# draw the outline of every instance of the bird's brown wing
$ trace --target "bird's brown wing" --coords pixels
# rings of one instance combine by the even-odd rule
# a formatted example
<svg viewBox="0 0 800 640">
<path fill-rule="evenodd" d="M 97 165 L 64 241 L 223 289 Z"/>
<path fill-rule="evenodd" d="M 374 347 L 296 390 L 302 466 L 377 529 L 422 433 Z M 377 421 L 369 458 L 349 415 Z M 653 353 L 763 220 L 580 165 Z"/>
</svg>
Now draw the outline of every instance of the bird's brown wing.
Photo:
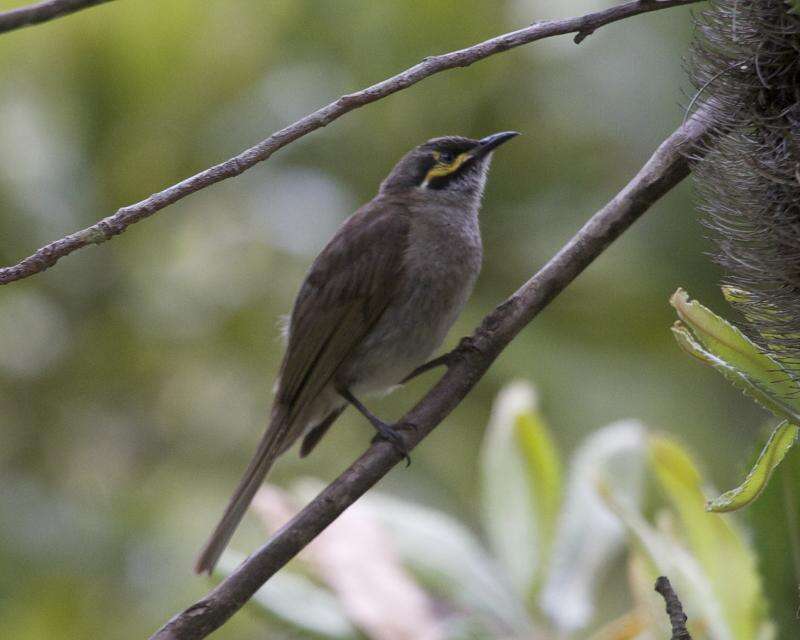
<svg viewBox="0 0 800 640">
<path fill-rule="evenodd" d="M 409 225 L 408 214 L 404 207 L 384 201 L 373 201 L 358 211 L 344 224 L 315 261 L 301 289 L 291 316 L 289 342 L 281 370 L 277 401 L 287 407 L 290 416 L 294 417 L 321 392 L 333 377 L 337 369 L 375 324 L 391 301 L 402 275 L 403 257 L 406 248 Z"/>
<path fill-rule="evenodd" d="M 224 514 L 199 556 L 195 568 L 197 572 L 211 572 L 275 459 L 283 451 L 290 446 L 304 425 L 297 420 L 303 409 L 311 403 L 330 381 L 339 366 L 361 341 L 390 303 L 402 274 L 402 260 L 408 236 L 408 215 L 403 206 L 373 201 L 354 214 L 342 227 L 315 261 L 299 293 L 291 318 L 289 343 L 281 369 L 279 386 L 270 422 L 246 471 L 227 506 Z M 305 453 L 313 447 L 333 420 L 329 421 L 308 443 Z"/>
</svg>

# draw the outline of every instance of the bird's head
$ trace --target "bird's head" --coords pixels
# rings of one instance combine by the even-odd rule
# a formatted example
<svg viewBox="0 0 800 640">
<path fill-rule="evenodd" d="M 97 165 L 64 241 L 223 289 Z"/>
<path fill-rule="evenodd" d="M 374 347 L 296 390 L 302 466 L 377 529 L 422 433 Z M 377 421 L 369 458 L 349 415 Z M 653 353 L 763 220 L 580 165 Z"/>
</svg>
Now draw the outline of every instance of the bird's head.
<svg viewBox="0 0 800 640">
<path fill-rule="evenodd" d="M 453 136 L 434 138 L 408 152 L 396 165 L 381 185 L 381 192 L 395 192 L 411 189 L 428 190 L 432 193 L 448 193 L 467 196 L 480 196 L 483 190 L 486 174 L 492 153 L 496 148 L 519 134 L 511 130 L 490 135 L 479 140 Z"/>
</svg>

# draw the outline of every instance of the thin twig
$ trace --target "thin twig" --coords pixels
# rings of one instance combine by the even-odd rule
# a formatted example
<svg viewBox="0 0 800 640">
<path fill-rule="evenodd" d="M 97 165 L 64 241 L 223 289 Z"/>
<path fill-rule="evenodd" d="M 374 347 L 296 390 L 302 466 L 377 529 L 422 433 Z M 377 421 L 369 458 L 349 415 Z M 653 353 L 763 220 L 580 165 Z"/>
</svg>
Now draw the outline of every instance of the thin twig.
<svg viewBox="0 0 800 640">
<path fill-rule="evenodd" d="M 396 75 L 357 92 L 346 95 L 274 133 L 261 142 L 226 161 L 209 168 L 134 204 L 125 207 L 91 226 L 48 244 L 15 265 L 0 269 L 0 285 L 22 279 L 43 271 L 65 256 L 88 245 L 103 243 L 122 233 L 131 225 L 191 194 L 226 179 L 237 176 L 268 158 L 276 151 L 301 137 L 327 125 L 344 114 L 404 89 L 434 74 L 457 67 L 465 67 L 498 53 L 548 37 L 570 33 L 588 33 L 608 24 L 639 14 L 671 7 L 693 4 L 701 0 L 641 0 L 626 3 L 600 11 L 569 19 L 538 22 L 528 27 L 502 35 L 464 49 L 426 58 L 418 64 Z"/>
<path fill-rule="evenodd" d="M 111 1 L 112 0 L 47 0 L 38 3 L 0 13 L 0 33 L 6 32 L 47 21 L 76 12 L 80 10 Z"/>
<path fill-rule="evenodd" d="M 419 403 L 400 422 L 414 424 L 417 428 L 403 433 L 410 450 L 432 431 L 467 395 L 501 352 L 521 330 L 659 198 L 689 174 L 687 154 L 702 155 L 705 145 L 701 144 L 713 125 L 707 121 L 707 107 L 703 107 L 663 143 L 634 178 L 602 209 L 537 273 L 507 300 L 486 317 L 473 335 L 462 340 L 444 375 Z M 402 457 L 395 446 L 384 442 L 376 442 L 285 526 L 203 599 L 176 616 L 152 636 L 151 640 L 196 640 L 205 637 L 220 626 L 248 601 L 262 585 L 362 495 L 381 479 Z"/>
<path fill-rule="evenodd" d="M 684 612 L 681 602 L 671 585 L 669 579 L 664 576 L 660 576 L 655 583 L 655 590 L 664 598 L 666 605 L 666 611 L 669 617 L 672 631 L 671 640 L 692 640 L 690 635 L 686 627 L 687 617 Z"/>
</svg>

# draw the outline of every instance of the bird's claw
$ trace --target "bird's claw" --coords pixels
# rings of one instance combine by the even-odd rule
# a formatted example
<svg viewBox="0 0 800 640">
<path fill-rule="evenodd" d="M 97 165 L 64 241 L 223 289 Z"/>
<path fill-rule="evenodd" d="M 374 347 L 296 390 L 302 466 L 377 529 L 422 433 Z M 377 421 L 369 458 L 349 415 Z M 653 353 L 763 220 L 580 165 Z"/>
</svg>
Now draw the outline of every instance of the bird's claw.
<svg viewBox="0 0 800 640">
<path fill-rule="evenodd" d="M 380 427 L 376 426 L 378 432 L 372 440 L 373 443 L 383 441 L 389 442 L 405 459 L 407 468 L 411 463 L 411 459 L 409 454 L 409 450 L 403 437 L 398 431 L 403 428 L 410 428 L 416 431 L 416 426 L 410 423 L 403 423 L 396 425 L 381 424 Z"/>
</svg>

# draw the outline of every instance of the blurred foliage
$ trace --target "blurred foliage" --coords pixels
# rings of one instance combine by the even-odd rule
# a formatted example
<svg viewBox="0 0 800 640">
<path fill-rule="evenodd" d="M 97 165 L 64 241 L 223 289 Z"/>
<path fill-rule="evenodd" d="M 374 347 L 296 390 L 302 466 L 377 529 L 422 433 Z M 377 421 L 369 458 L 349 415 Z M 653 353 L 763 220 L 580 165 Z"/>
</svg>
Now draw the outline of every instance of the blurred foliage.
<svg viewBox="0 0 800 640">
<path fill-rule="evenodd" d="M 798 516 L 800 477 L 800 449 L 796 448 L 788 453 L 776 474 L 776 478 L 768 485 L 759 499 L 744 514 L 752 531 L 753 542 L 759 550 L 764 550 L 759 555 L 759 568 L 772 615 L 778 628 L 777 638 L 792 638 L 797 633 L 798 619 L 797 597 L 800 581 L 800 523 Z"/>
<path fill-rule="evenodd" d="M 450 133 L 477 135 L 514 128 L 525 136 L 496 157 L 482 215 L 486 262 L 474 296 L 449 338 L 450 346 L 519 285 L 624 184 L 681 118 L 682 56 L 690 36 L 689 11 L 669 9 L 605 27 L 576 47 L 569 36 L 543 41 L 434 78 L 353 113 L 281 151 L 263 165 L 174 205 L 103 246 L 84 249 L 44 274 L 0 289 L 0 635 L 22 640 L 78 637 L 141 638 L 208 588 L 209 582 L 191 575 L 192 558 L 215 522 L 262 430 L 281 353 L 278 327 L 310 262 L 340 222 L 371 195 L 400 154 L 429 137 Z M 111 3 L 0 38 L 0 264 L 10 264 L 43 245 L 235 153 L 344 93 L 375 82 L 429 55 L 456 49 L 540 19 L 563 17 L 609 6 L 609 0 L 420 2 L 137 0 Z M 559 451 L 570 451 L 596 427 L 632 415 L 686 440 L 718 485 L 733 485 L 745 472 L 741 452 L 752 447 L 759 410 L 717 376 L 684 359 L 661 329 L 672 320 L 665 298 L 681 282 L 709 304 L 719 300 L 718 273 L 702 254 L 708 248 L 685 185 L 667 196 L 520 335 L 477 388 L 417 452 L 410 471 L 395 471 L 382 490 L 475 523 L 481 518 L 479 445 L 494 394 L 512 376 L 537 379 L 546 415 L 559 418 L 552 436 Z M 348 411 L 309 461 L 287 454 L 270 479 L 282 486 L 310 470 L 328 481 L 365 447 L 372 434 L 363 420 Z M 388 419 L 399 416 L 431 384 L 434 372 L 371 406 Z M 616 585 L 626 569 L 618 563 L 598 583 L 600 619 L 622 609 Z M 216 635 L 225 640 L 252 638 L 264 629 L 257 616 L 242 614 Z M 238 549 L 253 549 L 263 538 L 263 529 L 251 520 L 234 541 Z M 776 517 L 761 525 L 760 541 L 784 534 Z M 797 601 L 793 590 L 771 593 L 785 612 Z M 775 563 L 763 547 L 762 564 Z M 26 2 L 0 2 L 3 10 Z"/>
<path fill-rule="evenodd" d="M 550 437 L 529 384 L 517 382 L 500 391 L 482 448 L 481 483 L 489 503 L 480 522 L 490 545 L 486 548 L 469 528 L 446 514 L 373 492 L 347 512 L 304 551 L 287 571 L 261 589 L 251 607 L 268 613 L 275 628 L 292 628 L 326 638 L 368 638 L 372 640 L 492 638 L 578 638 L 626 640 L 659 640 L 669 635 L 669 622 L 653 586 L 657 575 L 670 575 L 689 614 L 689 628 L 695 640 L 766 640 L 774 638 L 774 626 L 767 614 L 754 549 L 737 520 L 705 512 L 701 476 L 694 460 L 674 438 L 652 432 L 636 421 L 620 421 L 594 432 L 575 450 L 560 492 L 562 463 L 557 448 L 548 448 L 535 458 L 528 458 L 509 435 L 523 430 L 546 440 Z M 287 492 L 269 486 L 261 491 L 254 506 L 270 531 L 279 528 L 321 485 L 306 480 Z M 616 559 L 628 564 L 628 578 L 613 585 L 621 597 L 622 611 L 609 621 L 596 608 L 610 564 Z M 517 470 L 536 476 L 530 493 L 520 492 Z M 537 496 L 551 492 L 561 508 L 555 514 Z M 238 558 L 229 552 L 220 575 L 229 574 Z M 542 545 L 541 531 L 554 531 L 552 546 Z M 539 465 L 555 471 L 547 481 L 538 471 Z M 483 585 L 466 598 L 466 585 Z M 502 487 L 497 476 L 518 481 Z"/>
</svg>

